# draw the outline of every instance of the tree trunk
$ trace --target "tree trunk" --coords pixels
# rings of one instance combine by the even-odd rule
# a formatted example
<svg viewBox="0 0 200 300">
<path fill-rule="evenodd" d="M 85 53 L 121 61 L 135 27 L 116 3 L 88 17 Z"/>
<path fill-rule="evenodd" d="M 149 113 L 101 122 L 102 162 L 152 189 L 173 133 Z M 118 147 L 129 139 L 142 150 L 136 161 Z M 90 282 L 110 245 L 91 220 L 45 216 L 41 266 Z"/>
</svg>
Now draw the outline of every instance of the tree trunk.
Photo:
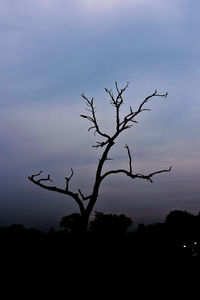
<svg viewBox="0 0 200 300">
<path fill-rule="evenodd" d="M 86 233 L 88 229 L 89 221 L 89 213 L 88 215 L 85 211 L 84 214 L 81 215 L 81 219 L 80 230 L 81 233 Z"/>
</svg>

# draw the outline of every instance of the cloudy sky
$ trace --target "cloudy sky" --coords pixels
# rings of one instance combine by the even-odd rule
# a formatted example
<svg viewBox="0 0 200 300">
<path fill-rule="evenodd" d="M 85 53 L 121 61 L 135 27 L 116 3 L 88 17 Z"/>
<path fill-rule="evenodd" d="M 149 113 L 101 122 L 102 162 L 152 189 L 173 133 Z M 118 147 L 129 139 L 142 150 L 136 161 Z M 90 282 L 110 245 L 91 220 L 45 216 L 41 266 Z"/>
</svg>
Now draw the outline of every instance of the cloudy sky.
<svg viewBox="0 0 200 300">
<path fill-rule="evenodd" d="M 113 89 L 116 80 L 121 88 L 129 81 L 130 85 L 126 92 L 122 115 L 129 111 L 129 107 L 137 108 L 142 100 L 157 89 L 159 93 L 170 93 L 167 99 L 154 98 L 148 105 L 152 112 L 145 112 L 138 117 L 139 123 L 120 137 L 111 154 L 113 160 L 107 162 L 106 168 L 127 168 L 128 160 L 124 144 L 128 144 L 132 152 L 135 173 L 146 173 L 173 166 L 172 173 L 154 176 L 154 184 L 139 180 L 133 181 L 129 178 L 119 175 L 107 178 L 101 186 L 99 201 L 94 210 L 113 213 L 124 213 L 132 218 L 135 223 L 163 221 L 166 215 L 173 209 L 187 210 L 196 214 L 200 209 L 200 140 L 199 136 L 200 92 L 200 21 L 199 17 L 200 3 L 196 0 L 105 0 L 0 0 L 0 167 L 0 226 L 21 223 L 28 227 L 33 226 L 45 229 L 58 226 L 59 221 L 62 216 L 79 211 L 72 199 L 39 188 L 28 181 L 27 176 L 42 170 L 46 174 L 50 174 L 57 186 L 64 187 L 65 182 L 64 177 L 69 175 L 71 166 L 75 173 L 70 187 L 75 191 L 79 187 L 86 194 L 91 192 L 96 166 L 102 150 L 95 150 L 91 147 L 99 138 L 87 132 L 89 124 L 79 116 L 85 111 L 85 105 L 80 95 L 83 91 L 89 98 L 94 97 L 99 122 L 104 131 L 114 132 L 114 112 L 103 88 Z"/>
</svg>

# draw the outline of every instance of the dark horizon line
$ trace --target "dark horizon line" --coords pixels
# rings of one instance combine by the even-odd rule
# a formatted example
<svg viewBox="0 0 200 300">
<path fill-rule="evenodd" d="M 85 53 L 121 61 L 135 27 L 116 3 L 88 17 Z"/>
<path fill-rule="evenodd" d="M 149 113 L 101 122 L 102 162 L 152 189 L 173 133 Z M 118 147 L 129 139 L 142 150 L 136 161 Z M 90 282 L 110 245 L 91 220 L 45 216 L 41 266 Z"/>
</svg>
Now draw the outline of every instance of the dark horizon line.
<svg viewBox="0 0 200 300">
<path fill-rule="evenodd" d="M 141 222 L 134 222 L 132 218 L 130 217 L 128 218 L 131 218 L 133 222 L 132 224 L 127 231 L 128 232 L 134 232 L 138 230 L 139 225 L 143 225 L 146 227 L 152 225 L 161 224 L 165 224 L 166 220 L 166 217 L 172 212 L 185 212 L 191 215 L 192 216 L 196 217 L 200 216 L 200 211 L 196 214 L 189 212 L 188 210 L 174 209 L 175 210 L 171 210 L 165 217 L 165 220 L 161 222 L 157 221 L 149 223 Z M 22 223 L 12 223 L 9 225 L 1 225 L 0 223 L 0 229 L 3 228 L 9 228 L 13 226 L 14 225 L 19 225 L 23 226 L 25 230 L 29 230 L 33 229 L 46 233 L 50 232 L 51 230 L 55 230 L 55 232 L 62 231 L 62 229 L 58 229 L 56 228 L 60 228 L 59 223 L 58 226 L 48 226 L 48 229 L 41 228 L 45 226 L 38 227 L 33 225 L 33 226 L 28 227 Z M 120 213 L 115 214 L 113 213 L 102 213 L 105 215 L 110 215 L 108 214 L 115 215 L 120 215 Z M 127 216 L 124 214 L 123 214 L 123 215 Z M 70 213 L 69 215 L 71 215 Z"/>
</svg>

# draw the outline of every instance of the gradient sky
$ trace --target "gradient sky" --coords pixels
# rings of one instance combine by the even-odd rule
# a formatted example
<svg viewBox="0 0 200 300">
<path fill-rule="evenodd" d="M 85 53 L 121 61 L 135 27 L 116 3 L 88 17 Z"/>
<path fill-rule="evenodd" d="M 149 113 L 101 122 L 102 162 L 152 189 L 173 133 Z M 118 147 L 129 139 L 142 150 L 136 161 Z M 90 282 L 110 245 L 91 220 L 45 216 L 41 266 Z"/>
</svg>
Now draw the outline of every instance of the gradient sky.
<svg viewBox="0 0 200 300">
<path fill-rule="evenodd" d="M 120 138 L 111 153 L 113 161 L 107 161 L 107 168 L 127 168 L 128 160 L 124 144 L 128 144 L 132 152 L 135 173 L 146 173 L 173 166 L 172 172 L 155 176 L 153 185 L 140 179 L 134 181 L 127 177 L 119 174 L 106 179 L 102 185 L 99 200 L 95 208 L 99 212 L 124 213 L 132 218 L 134 223 L 164 221 L 165 216 L 173 209 L 187 210 L 196 214 L 200 209 L 200 140 L 199 136 L 200 106 L 200 20 L 199 16 L 200 2 L 196 0 L 78 0 L 0 0 L 0 167 L 0 226 L 21 223 L 28 227 L 32 226 L 44 229 L 57 226 L 62 216 L 79 211 L 73 199 L 41 189 L 28 181 L 27 176 L 42 170 L 51 175 L 57 186 L 64 187 L 66 174 L 70 174 L 70 167 L 74 169 L 74 176 L 70 186 L 74 191 L 80 187 L 85 194 L 90 192 L 94 180 L 95 168 L 102 150 L 95 150 L 91 147 L 99 138 L 87 132 L 88 122 L 79 116 L 85 112 L 85 104 L 80 96 L 83 91 L 89 98 L 94 96 L 99 121 L 104 131 L 113 132 L 114 113 L 103 88 L 114 88 L 115 80 L 122 88 L 128 80 L 130 84 L 126 92 L 123 113 L 129 112 L 129 105 L 136 108 L 142 100 L 156 89 L 161 93 L 169 92 L 168 99 L 153 98 L 148 106 L 152 111 L 141 114 L 136 125 Z"/>
</svg>

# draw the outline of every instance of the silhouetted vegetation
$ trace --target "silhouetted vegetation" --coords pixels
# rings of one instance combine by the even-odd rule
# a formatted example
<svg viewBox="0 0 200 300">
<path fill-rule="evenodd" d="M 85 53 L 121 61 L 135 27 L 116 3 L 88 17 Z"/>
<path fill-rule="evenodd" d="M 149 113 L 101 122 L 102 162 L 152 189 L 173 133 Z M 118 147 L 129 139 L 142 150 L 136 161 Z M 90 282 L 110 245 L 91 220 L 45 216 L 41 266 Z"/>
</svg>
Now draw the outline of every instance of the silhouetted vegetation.
<svg viewBox="0 0 200 300">
<path fill-rule="evenodd" d="M 80 229 L 81 225 L 81 217 L 79 213 L 73 213 L 73 214 L 66 216 L 62 217 L 62 218 L 60 222 L 60 227 L 63 228 L 64 232 L 67 233 L 77 233 L 81 231 Z"/>
<path fill-rule="evenodd" d="M 146 225 L 140 224 L 135 232 L 128 230 L 132 223 L 131 219 L 125 215 L 105 214 L 96 211 L 95 217 L 91 220 L 88 233 L 80 233 L 79 227 L 80 223 L 80 214 L 73 214 L 62 218 L 60 222 L 61 230 L 52 229 L 47 232 L 32 228 L 27 230 L 23 225 L 17 224 L 0 228 L 1 256 L 1 269 L 5 279 L 3 286 L 12 285 L 14 290 L 18 289 L 27 290 L 31 294 L 39 288 L 46 296 L 55 293 L 57 299 L 64 291 L 83 294 L 96 292 L 94 298 L 106 295 L 116 296 L 122 293 L 124 298 L 139 292 L 141 296 L 145 293 L 155 295 L 160 287 L 170 293 L 175 287 L 178 295 L 185 292 L 187 288 L 195 288 L 198 284 L 198 278 L 200 263 L 200 214 L 196 215 L 183 211 L 174 210 L 168 214 L 164 222 Z M 13 292 L 8 287 L 7 292 Z"/>
<path fill-rule="evenodd" d="M 89 230 L 96 233 L 105 234 L 113 234 L 126 233 L 128 228 L 132 225 L 132 219 L 128 217 L 123 214 L 118 215 L 114 214 L 104 214 L 100 212 L 96 212 L 95 214 L 95 218 L 90 223 Z"/>
</svg>

